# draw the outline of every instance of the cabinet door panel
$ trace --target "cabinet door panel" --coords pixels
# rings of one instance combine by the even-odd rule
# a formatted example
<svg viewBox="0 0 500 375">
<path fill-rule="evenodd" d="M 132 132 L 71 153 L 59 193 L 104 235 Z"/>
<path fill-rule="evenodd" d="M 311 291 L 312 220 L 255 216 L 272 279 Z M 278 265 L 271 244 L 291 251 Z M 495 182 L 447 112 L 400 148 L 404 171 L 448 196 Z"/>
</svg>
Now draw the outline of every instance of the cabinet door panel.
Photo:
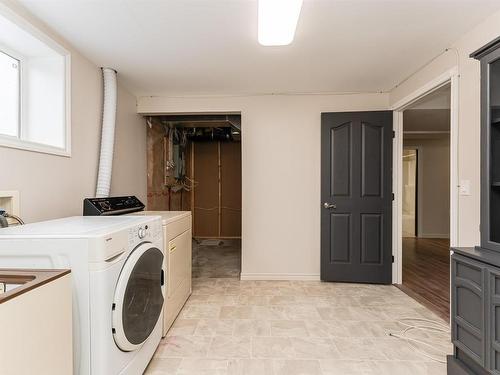
<svg viewBox="0 0 500 375">
<path fill-rule="evenodd" d="M 489 315 L 489 329 L 487 330 L 488 334 L 489 364 L 489 369 L 495 374 L 500 374 L 500 269 L 489 267 L 488 269 L 489 295 L 487 307 Z"/>
<path fill-rule="evenodd" d="M 167 287 L 168 293 L 168 297 L 170 297 L 177 292 L 178 288 L 189 281 L 191 265 L 191 243 L 192 239 L 190 230 L 188 230 L 171 240 L 168 244 L 168 283 Z"/>
<path fill-rule="evenodd" d="M 454 345 L 465 353 L 473 360 L 482 366 L 486 364 L 485 311 L 485 268 L 478 262 L 456 254 L 452 254 L 452 307 L 452 340 Z"/>
</svg>

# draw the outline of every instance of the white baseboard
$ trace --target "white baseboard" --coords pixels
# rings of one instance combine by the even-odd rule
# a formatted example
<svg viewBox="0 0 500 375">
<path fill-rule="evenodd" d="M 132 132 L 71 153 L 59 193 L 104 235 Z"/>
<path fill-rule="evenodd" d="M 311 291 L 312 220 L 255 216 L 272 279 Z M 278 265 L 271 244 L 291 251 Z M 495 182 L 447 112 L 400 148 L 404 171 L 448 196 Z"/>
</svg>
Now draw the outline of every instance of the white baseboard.
<svg viewBox="0 0 500 375">
<path fill-rule="evenodd" d="M 312 274 L 290 273 L 292 274 L 284 273 L 241 273 L 240 278 L 242 280 L 289 280 L 294 281 L 298 280 L 313 281 L 320 281 L 320 274 Z"/>
<path fill-rule="evenodd" d="M 418 237 L 419 238 L 450 238 L 450 235 L 448 234 L 443 234 L 425 233 L 420 233 Z"/>
</svg>

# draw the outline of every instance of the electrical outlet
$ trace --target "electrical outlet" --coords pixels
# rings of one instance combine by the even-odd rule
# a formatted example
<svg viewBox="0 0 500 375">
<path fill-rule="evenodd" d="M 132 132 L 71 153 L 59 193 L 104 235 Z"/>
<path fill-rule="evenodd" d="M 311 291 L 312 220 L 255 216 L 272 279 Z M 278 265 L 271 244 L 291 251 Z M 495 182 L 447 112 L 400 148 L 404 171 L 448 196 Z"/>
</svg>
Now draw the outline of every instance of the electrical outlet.
<svg viewBox="0 0 500 375">
<path fill-rule="evenodd" d="M 6 284 L 4 283 L 0 283 L 0 294 L 5 293 L 6 291 Z"/>
<path fill-rule="evenodd" d="M 471 195 L 470 188 L 470 180 L 461 180 L 460 183 L 459 188 L 459 192 L 461 196 L 469 196 Z"/>
<path fill-rule="evenodd" d="M 18 216 L 20 215 L 19 210 L 19 191 L 0 191 L 0 210 L 12 215 Z M 17 221 L 11 218 L 6 218 L 8 225 L 17 225 L 18 223 Z"/>
<path fill-rule="evenodd" d="M 13 215 L 19 216 L 20 215 L 19 208 L 19 192 L 17 191 L 0 191 L 0 208 Z"/>
</svg>

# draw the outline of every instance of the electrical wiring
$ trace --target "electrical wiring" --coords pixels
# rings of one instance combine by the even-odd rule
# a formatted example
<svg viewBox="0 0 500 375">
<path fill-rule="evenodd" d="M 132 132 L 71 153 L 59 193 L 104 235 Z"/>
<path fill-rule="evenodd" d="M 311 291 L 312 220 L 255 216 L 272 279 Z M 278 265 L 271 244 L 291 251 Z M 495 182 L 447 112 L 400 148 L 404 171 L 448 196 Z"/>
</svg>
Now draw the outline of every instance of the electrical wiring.
<svg viewBox="0 0 500 375">
<path fill-rule="evenodd" d="M 184 176 L 184 178 L 182 182 L 184 190 L 189 191 L 193 190 L 198 184 L 199 183 L 194 180 L 193 180 L 186 176 Z"/>
<path fill-rule="evenodd" d="M 412 343 L 417 343 L 431 348 L 433 349 L 444 357 L 448 354 L 444 351 L 440 351 L 435 349 L 435 345 L 433 343 L 409 337 L 406 335 L 409 331 L 414 330 L 421 330 L 434 332 L 449 333 L 449 327 L 442 323 L 428 319 L 422 318 L 403 318 L 396 321 L 407 328 L 399 332 L 390 332 L 389 336 L 401 339 L 406 340 L 409 345 L 416 351 L 428 358 L 434 361 L 441 363 L 446 363 L 446 360 L 436 357 L 427 353 L 419 348 Z M 430 323 L 430 325 L 415 325 L 404 322 L 406 321 L 423 322 Z"/>
</svg>

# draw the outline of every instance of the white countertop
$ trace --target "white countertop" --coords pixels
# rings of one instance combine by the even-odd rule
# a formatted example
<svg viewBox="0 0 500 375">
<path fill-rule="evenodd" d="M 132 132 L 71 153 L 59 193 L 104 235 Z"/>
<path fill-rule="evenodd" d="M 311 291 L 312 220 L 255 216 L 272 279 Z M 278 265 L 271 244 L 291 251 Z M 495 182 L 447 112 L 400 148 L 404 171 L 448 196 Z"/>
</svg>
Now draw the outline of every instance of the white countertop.
<svg viewBox="0 0 500 375">
<path fill-rule="evenodd" d="M 0 238 L 35 237 L 64 238 L 72 238 L 95 237 L 101 236 L 132 227 L 145 224 L 152 220 L 152 217 L 112 216 L 76 216 L 33 223 L 24 225 L 12 226 L 0 229 Z M 159 216 L 152 213 L 147 216 Z"/>
<path fill-rule="evenodd" d="M 191 211 L 140 211 L 142 212 L 137 212 L 131 215 L 152 216 L 159 216 L 163 219 L 162 220 L 163 225 L 165 225 L 176 221 L 186 217 L 190 217 L 191 215 Z"/>
</svg>

